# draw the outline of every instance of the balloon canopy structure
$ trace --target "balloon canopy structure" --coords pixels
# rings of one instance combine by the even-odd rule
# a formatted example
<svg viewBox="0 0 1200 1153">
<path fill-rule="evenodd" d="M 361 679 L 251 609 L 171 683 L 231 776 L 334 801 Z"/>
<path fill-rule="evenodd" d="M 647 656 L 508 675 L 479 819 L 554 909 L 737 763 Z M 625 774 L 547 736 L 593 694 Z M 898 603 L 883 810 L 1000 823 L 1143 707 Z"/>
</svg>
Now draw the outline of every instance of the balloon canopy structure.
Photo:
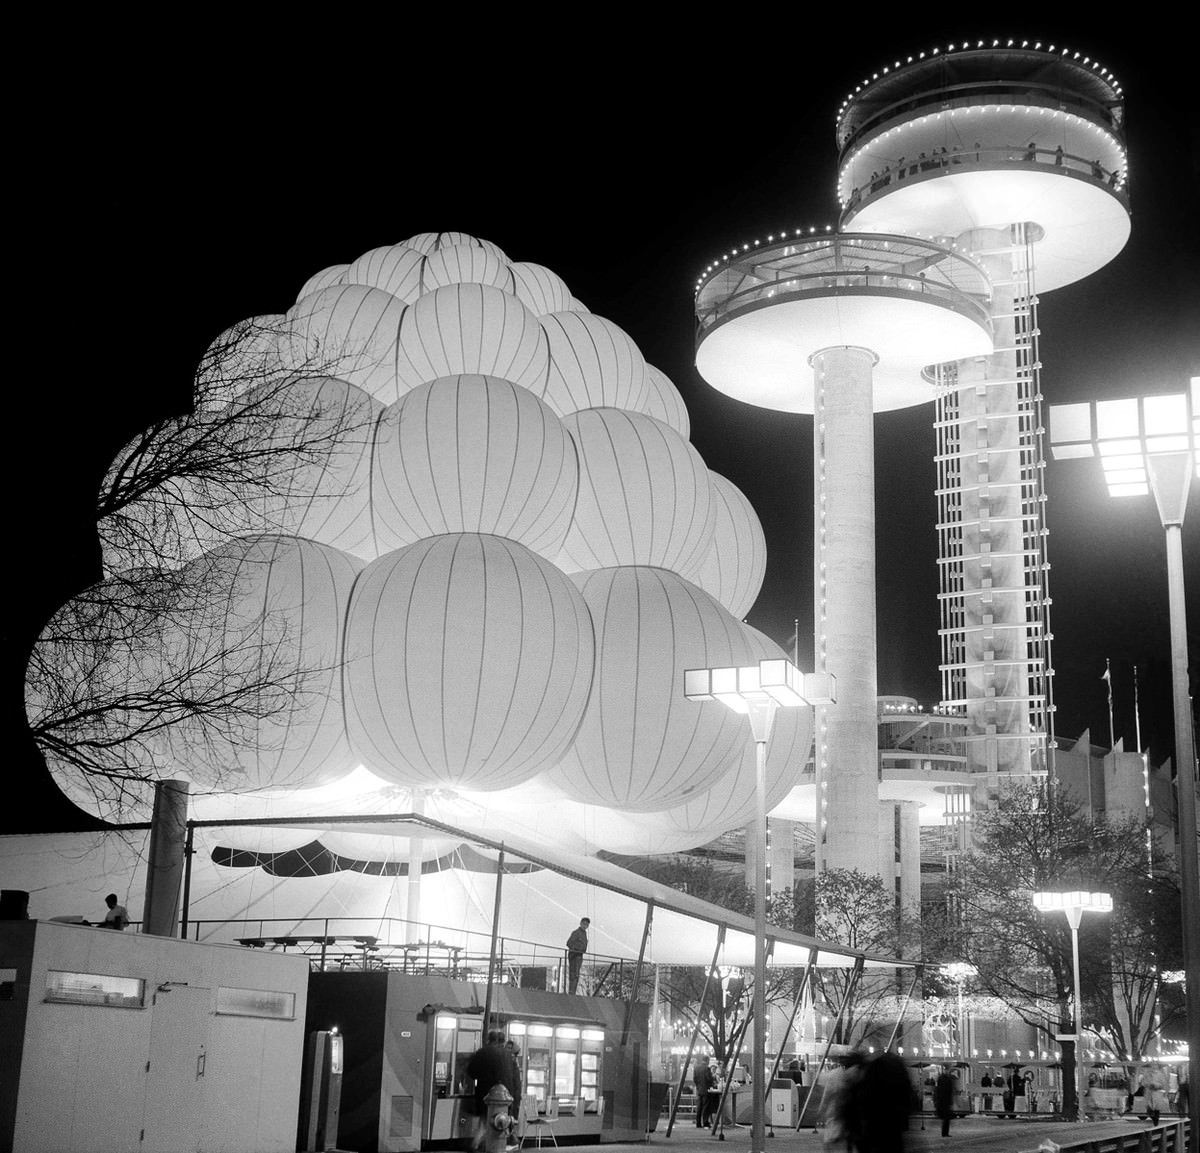
<svg viewBox="0 0 1200 1153">
<path fill-rule="evenodd" d="M 229 413 L 255 403 L 256 389 L 283 387 L 287 414 L 254 434 L 271 481 L 256 500 L 220 500 L 199 476 L 169 487 L 173 523 L 186 525 L 166 563 L 205 589 L 203 620 L 174 612 L 171 623 L 105 655 L 150 693 L 157 678 L 219 674 L 231 684 L 284 681 L 296 690 L 225 729 L 195 718 L 171 725 L 135 769 L 149 777 L 191 779 L 208 816 L 244 814 L 275 796 L 293 813 L 309 803 L 345 813 L 351 790 L 400 789 L 417 809 L 425 796 L 495 811 L 556 842 L 629 852 L 702 843 L 749 819 L 755 764 L 747 727 L 719 702 L 689 703 L 682 694 L 683 668 L 747 663 L 782 651 L 740 621 L 761 587 L 766 557 L 762 529 L 746 498 L 727 480 L 709 471 L 690 442 L 687 409 L 676 387 L 617 325 L 588 311 L 549 268 L 510 260 L 495 244 L 458 233 L 425 233 L 315 274 L 286 315 L 254 318 L 223 335 Z M 780 798 L 799 775 L 812 736 L 807 709 L 782 723 L 770 763 L 770 796 Z M 71 799 L 103 817 L 145 818 L 144 807 L 113 808 L 67 760 L 50 755 L 50 768 Z M 105 552 L 107 581 L 119 581 L 136 558 L 116 548 Z M 34 718 L 45 705 L 31 679 L 26 708 Z M 316 432 L 297 453 L 294 421 Z M 146 509 L 142 524 L 152 540 L 158 520 Z M 239 381 L 239 357 L 260 367 Z M 220 419 L 211 392 L 196 400 Z"/>
</svg>

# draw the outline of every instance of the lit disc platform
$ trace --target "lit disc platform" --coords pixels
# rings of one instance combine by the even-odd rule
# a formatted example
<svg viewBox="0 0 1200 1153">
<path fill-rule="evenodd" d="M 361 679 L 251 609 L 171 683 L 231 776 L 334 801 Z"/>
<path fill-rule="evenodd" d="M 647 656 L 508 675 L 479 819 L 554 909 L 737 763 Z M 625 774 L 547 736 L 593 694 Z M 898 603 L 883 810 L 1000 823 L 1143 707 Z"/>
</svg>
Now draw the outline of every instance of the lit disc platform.
<svg viewBox="0 0 1200 1153">
<path fill-rule="evenodd" d="M 695 297 L 698 322 L 696 365 L 702 377 L 716 389 L 747 403 L 781 411 L 812 414 L 814 406 L 811 356 L 830 347 L 855 346 L 869 349 L 879 358 L 873 373 L 873 410 L 886 411 L 932 401 L 934 391 L 921 372 L 927 365 L 991 353 L 992 331 L 986 308 L 991 289 L 980 265 L 953 248 L 904 236 L 840 234 L 753 247 L 728 260 L 702 282 Z"/>
<path fill-rule="evenodd" d="M 953 164 L 894 183 L 846 214 L 845 223 L 856 231 L 960 236 L 978 228 L 1002 228 L 1011 223 L 1032 224 L 1037 290 L 1048 291 L 1085 278 L 1111 261 L 1124 248 L 1130 233 L 1130 216 L 1123 198 L 1103 183 L 1073 173 L 1071 169 L 1016 161 L 1006 166 L 989 167 L 981 161 L 979 167 Z"/>
</svg>

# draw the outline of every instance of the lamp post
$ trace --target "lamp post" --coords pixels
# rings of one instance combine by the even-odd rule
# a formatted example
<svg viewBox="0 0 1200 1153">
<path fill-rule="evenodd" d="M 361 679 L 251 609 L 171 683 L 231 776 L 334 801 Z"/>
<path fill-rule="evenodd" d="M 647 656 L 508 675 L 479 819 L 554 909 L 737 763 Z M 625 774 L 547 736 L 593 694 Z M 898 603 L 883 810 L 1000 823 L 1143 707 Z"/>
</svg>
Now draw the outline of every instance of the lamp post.
<svg viewBox="0 0 1200 1153">
<path fill-rule="evenodd" d="M 1037 892 L 1033 894 L 1033 904 L 1042 913 L 1060 911 L 1066 915 L 1072 933 L 1072 949 L 1074 996 L 1073 1026 L 1075 1049 L 1075 1078 L 1077 1119 L 1083 1120 L 1082 1101 L 1083 1096 L 1082 1063 L 1080 1059 L 1081 1025 L 1081 1001 L 1078 933 L 1083 913 L 1087 911 L 1107 912 L 1112 910 L 1111 894 L 1073 891 L 1069 892 Z"/>
<path fill-rule="evenodd" d="M 1192 477 L 1200 471 L 1200 378 L 1192 378 L 1188 393 L 1050 407 L 1051 447 L 1054 460 L 1100 457 L 1109 493 L 1113 497 L 1154 496 L 1165 537 L 1168 584 L 1183 946 L 1186 981 L 1186 1027 L 1188 1040 L 1191 1132 L 1200 1132 L 1200 1113 L 1196 1088 L 1200 1083 L 1200 913 L 1200 857 L 1197 846 L 1196 757 L 1188 683 L 1187 634 L 1184 587 L 1182 529 Z"/>
<path fill-rule="evenodd" d="M 964 986 L 967 980 L 976 975 L 977 969 L 967 962 L 955 961 L 942 966 L 942 971 L 945 976 L 954 983 L 957 992 L 958 1012 L 958 1030 L 960 1059 L 966 1059 L 970 1047 L 968 1041 L 964 1015 L 963 1000 Z"/>
<path fill-rule="evenodd" d="M 719 700 L 733 710 L 748 717 L 756 749 L 754 839 L 755 849 L 753 1046 L 752 1051 L 753 1073 L 751 1153 L 765 1153 L 765 1101 L 764 1096 L 766 1015 L 766 847 L 765 768 L 766 749 L 777 708 L 834 702 L 832 675 L 802 673 L 786 659 L 761 659 L 757 665 L 684 670 L 685 697 L 692 701 Z"/>
</svg>

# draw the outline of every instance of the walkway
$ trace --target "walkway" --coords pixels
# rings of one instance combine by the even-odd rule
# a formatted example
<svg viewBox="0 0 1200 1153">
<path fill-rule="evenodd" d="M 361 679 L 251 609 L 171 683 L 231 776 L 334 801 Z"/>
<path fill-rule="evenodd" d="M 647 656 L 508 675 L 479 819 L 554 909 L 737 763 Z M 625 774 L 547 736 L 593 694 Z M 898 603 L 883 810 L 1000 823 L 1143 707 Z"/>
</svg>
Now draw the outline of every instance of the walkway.
<svg viewBox="0 0 1200 1153">
<path fill-rule="evenodd" d="M 950 1138 L 940 1137 L 940 1121 L 931 1117 L 913 1118 L 905 1153 L 925 1153 L 936 1149 L 946 1153 L 1033 1153 L 1045 1138 L 1057 1143 L 1087 1139 L 1095 1140 L 1148 1128 L 1146 1121 L 1122 1119 L 1076 1125 L 1060 1121 L 991 1118 L 971 1116 L 953 1121 Z M 665 1123 L 649 1136 L 647 1144 L 658 1147 L 664 1153 L 744 1153 L 750 1146 L 750 1127 L 726 1128 L 724 1142 L 704 1132 L 698 1133 L 690 1119 L 686 1125 L 677 1124 L 671 1138 L 665 1137 Z M 800 1133 L 776 1127 L 774 1138 L 767 1138 L 767 1153 L 824 1153 L 822 1134 L 806 1126 Z M 632 1153 L 645 1145 L 603 1145 L 602 1149 Z M 1162 1120 L 1171 1123 L 1176 1118 L 1169 1116 Z"/>
</svg>

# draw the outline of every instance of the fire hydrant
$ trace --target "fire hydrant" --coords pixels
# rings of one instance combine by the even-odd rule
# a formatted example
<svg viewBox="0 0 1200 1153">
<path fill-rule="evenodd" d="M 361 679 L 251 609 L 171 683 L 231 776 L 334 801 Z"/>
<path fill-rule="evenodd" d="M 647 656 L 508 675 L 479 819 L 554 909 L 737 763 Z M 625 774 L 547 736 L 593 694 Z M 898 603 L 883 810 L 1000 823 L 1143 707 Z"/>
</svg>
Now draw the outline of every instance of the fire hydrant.
<svg viewBox="0 0 1200 1153">
<path fill-rule="evenodd" d="M 513 1121 L 510 1111 L 513 1099 L 510 1093 L 503 1085 L 498 1083 L 489 1090 L 484 1099 L 487 1109 L 485 1126 L 484 1147 L 485 1153 L 505 1153 L 508 1142 L 508 1133 Z"/>
</svg>

